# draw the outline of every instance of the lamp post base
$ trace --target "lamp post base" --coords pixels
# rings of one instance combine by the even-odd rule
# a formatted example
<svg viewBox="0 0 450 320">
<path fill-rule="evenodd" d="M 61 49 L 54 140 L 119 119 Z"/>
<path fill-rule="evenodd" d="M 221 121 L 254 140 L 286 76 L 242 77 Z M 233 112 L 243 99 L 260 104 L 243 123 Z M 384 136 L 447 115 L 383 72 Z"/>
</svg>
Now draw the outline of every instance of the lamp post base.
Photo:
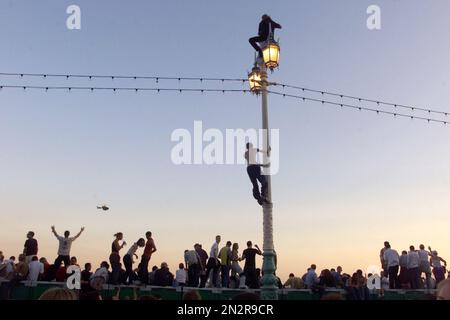
<svg viewBox="0 0 450 320">
<path fill-rule="evenodd" d="M 275 252 L 272 250 L 264 250 L 263 255 L 263 272 L 261 292 L 261 298 L 264 300 L 278 300 L 278 282 L 276 276 L 274 275 L 276 267 L 275 266 Z"/>
</svg>

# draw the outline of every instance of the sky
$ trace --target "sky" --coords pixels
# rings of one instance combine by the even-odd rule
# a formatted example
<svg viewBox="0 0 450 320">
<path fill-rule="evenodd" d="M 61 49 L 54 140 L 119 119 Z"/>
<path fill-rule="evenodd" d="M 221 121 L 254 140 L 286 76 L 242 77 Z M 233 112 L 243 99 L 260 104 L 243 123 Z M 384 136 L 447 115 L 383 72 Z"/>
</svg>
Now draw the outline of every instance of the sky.
<svg viewBox="0 0 450 320">
<path fill-rule="evenodd" d="M 149 265 L 157 265 L 166 260 L 173 271 L 182 260 L 183 251 L 199 241 L 208 252 L 217 233 L 226 241 L 239 242 L 242 251 L 248 239 L 262 246 L 262 210 L 252 197 L 250 183 L 243 165 L 174 165 L 169 157 L 175 144 L 170 138 L 173 131 L 180 128 L 193 131 L 194 121 L 202 121 L 205 129 L 260 128 L 261 122 L 260 99 L 248 94 L 183 93 L 83 92 L 16 90 L 3 88 L 0 92 L 0 249 L 7 256 L 20 254 L 28 231 L 33 229 L 39 242 L 39 256 L 56 259 L 57 243 L 49 228 L 54 224 L 59 233 L 69 230 L 74 234 L 84 225 L 85 233 L 73 244 L 71 253 L 82 263 L 92 262 L 95 266 L 108 258 L 113 234 L 122 231 L 129 245 L 151 230 L 158 249 Z M 253 63 L 253 50 L 246 40 L 256 34 L 260 16 L 266 12 L 284 27 L 276 33 L 281 45 L 280 67 L 268 76 L 274 81 L 450 112 L 450 41 L 450 3 L 446 1 L 392 0 L 236 1 L 122 1 L 48 0 L 38 1 L 0 0 L 0 72 L 245 78 Z M 278 255 L 278 275 L 285 280 L 290 272 L 301 275 L 312 262 L 320 269 L 342 266 L 347 273 L 379 264 L 378 253 L 386 239 L 398 250 L 423 243 L 437 249 L 442 257 L 449 258 L 450 188 L 450 126 L 349 110 L 269 95 L 270 126 L 280 132 L 280 169 L 272 180 L 275 249 Z M 182 82 L 104 79 L 99 80 L 73 79 L 71 85 L 188 87 L 194 84 Z M 65 85 L 66 79 L 35 79 L 0 76 L 0 84 Z M 81 30 L 68 30 L 66 8 L 74 3 L 81 8 Z M 368 5 L 381 7 L 381 30 L 369 30 L 366 25 Z M 246 84 L 212 83 L 209 87 L 247 89 Z M 105 213 L 95 208 L 106 203 L 111 209 Z"/>
</svg>

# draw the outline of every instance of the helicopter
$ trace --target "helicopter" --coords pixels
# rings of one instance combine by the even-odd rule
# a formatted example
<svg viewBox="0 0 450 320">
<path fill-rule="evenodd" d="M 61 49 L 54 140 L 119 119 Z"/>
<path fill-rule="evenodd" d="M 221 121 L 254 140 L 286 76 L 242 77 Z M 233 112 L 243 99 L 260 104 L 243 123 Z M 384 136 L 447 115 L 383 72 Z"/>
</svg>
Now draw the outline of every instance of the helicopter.
<svg viewBox="0 0 450 320">
<path fill-rule="evenodd" d="M 109 207 L 105 205 L 101 205 L 103 206 L 97 206 L 97 209 L 105 211 L 108 211 L 109 209 Z"/>
</svg>

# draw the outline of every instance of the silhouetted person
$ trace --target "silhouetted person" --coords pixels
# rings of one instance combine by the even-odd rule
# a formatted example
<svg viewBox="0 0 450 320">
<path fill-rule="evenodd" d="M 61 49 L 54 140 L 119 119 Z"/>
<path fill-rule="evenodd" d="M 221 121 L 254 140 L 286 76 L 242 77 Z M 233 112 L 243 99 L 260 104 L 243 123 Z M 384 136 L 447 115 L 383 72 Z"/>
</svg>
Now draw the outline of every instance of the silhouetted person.
<svg viewBox="0 0 450 320">
<path fill-rule="evenodd" d="M 119 232 L 114 235 L 115 239 L 112 244 L 110 257 L 109 258 L 110 263 L 112 268 L 111 279 L 111 284 L 118 284 L 120 279 L 120 273 L 121 269 L 120 264 L 120 260 L 121 258 L 119 252 L 126 244 L 126 243 L 123 239 L 123 232 Z M 119 243 L 119 241 L 122 241 L 122 244 Z"/>
<path fill-rule="evenodd" d="M 35 235 L 33 231 L 29 231 L 27 234 L 27 240 L 25 241 L 23 253 L 26 257 L 26 262 L 29 263 L 31 262 L 33 257 L 37 255 L 38 251 L 38 243 L 34 236 Z"/>
<path fill-rule="evenodd" d="M 92 270 L 92 266 L 91 263 L 87 263 L 85 264 L 85 268 L 82 272 L 81 270 L 81 289 L 84 291 L 89 288 L 89 282 L 92 275 L 91 268 Z"/>
<path fill-rule="evenodd" d="M 258 36 L 250 38 L 249 42 L 255 50 L 259 53 L 259 57 L 263 56 L 262 50 L 258 43 L 267 41 L 269 37 L 270 34 L 274 32 L 274 29 L 281 29 L 282 27 L 281 25 L 275 22 L 266 14 L 264 14 L 261 21 L 259 25 L 258 34 Z"/>
<path fill-rule="evenodd" d="M 174 278 L 173 274 L 170 271 L 168 267 L 167 263 L 163 262 L 162 264 L 161 262 L 161 268 L 155 271 L 154 285 L 157 286 L 172 286 Z"/>
<path fill-rule="evenodd" d="M 247 248 L 243 251 L 241 260 L 245 260 L 244 271 L 246 278 L 246 285 L 250 287 L 251 289 L 255 289 L 259 287 L 257 276 L 256 267 L 256 258 L 255 260 L 256 255 L 262 255 L 261 251 L 256 244 L 254 249 L 251 241 L 247 241 Z"/>
<path fill-rule="evenodd" d="M 139 240 L 132 245 L 129 249 L 127 253 L 123 258 L 123 260 L 125 268 L 124 282 L 128 284 L 131 284 L 134 279 L 133 278 L 133 270 L 132 266 L 134 262 L 134 257 L 139 258 L 136 254 L 136 252 L 139 247 L 143 247 L 145 246 L 145 242 L 144 238 L 140 238 Z"/>
<path fill-rule="evenodd" d="M 150 260 L 153 253 L 157 250 L 153 239 L 152 238 L 152 233 L 149 231 L 146 232 L 146 237 L 147 241 L 141 259 L 139 274 L 140 279 L 144 284 L 148 284 L 148 275 L 149 277 L 148 269 L 148 265 Z"/>
</svg>

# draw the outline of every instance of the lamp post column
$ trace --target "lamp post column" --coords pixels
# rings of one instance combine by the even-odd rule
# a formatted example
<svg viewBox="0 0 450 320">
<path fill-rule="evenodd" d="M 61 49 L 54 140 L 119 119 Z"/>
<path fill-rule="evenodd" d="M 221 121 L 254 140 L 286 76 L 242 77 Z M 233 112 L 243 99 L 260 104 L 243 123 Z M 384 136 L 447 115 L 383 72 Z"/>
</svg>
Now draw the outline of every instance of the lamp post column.
<svg viewBox="0 0 450 320">
<path fill-rule="evenodd" d="M 271 184 L 270 165 L 266 168 L 263 167 L 263 172 L 267 181 L 267 198 L 269 203 L 263 203 L 263 264 L 262 269 L 263 273 L 262 282 L 262 299 L 267 300 L 278 300 L 278 292 L 277 279 L 275 276 L 276 265 L 275 264 L 275 256 L 273 236 L 273 219 L 272 212 L 273 206 L 272 201 Z M 262 111 L 263 146 L 263 149 L 267 151 L 270 145 L 270 135 L 268 117 L 268 109 L 267 88 L 268 84 L 267 77 L 267 70 L 263 61 L 260 66 L 261 72 Z M 269 164 L 270 160 L 267 152 L 263 152 L 263 164 Z"/>
</svg>

